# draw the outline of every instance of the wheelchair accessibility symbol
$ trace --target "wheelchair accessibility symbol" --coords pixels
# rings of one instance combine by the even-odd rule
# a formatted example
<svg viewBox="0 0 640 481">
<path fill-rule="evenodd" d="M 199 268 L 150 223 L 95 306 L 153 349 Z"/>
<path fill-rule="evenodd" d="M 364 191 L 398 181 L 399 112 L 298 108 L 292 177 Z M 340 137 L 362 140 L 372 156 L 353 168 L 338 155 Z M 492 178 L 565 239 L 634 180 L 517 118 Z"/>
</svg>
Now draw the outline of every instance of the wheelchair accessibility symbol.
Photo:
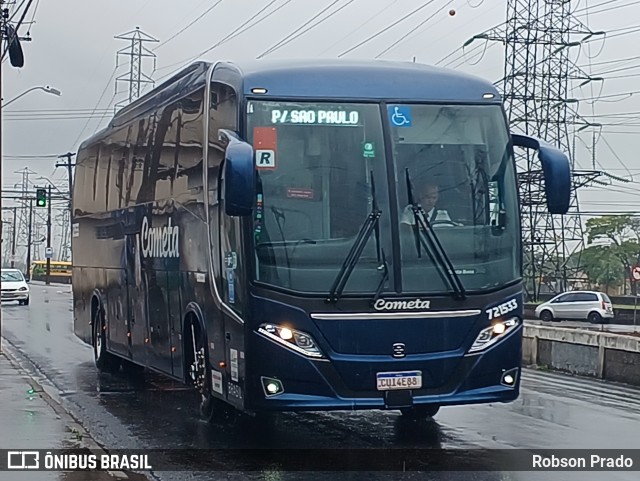
<svg viewBox="0 0 640 481">
<path fill-rule="evenodd" d="M 411 127 L 412 124 L 411 119 L 411 111 L 410 107 L 394 106 L 389 106 L 388 110 L 390 121 L 393 126 L 400 127 Z"/>
</svg>

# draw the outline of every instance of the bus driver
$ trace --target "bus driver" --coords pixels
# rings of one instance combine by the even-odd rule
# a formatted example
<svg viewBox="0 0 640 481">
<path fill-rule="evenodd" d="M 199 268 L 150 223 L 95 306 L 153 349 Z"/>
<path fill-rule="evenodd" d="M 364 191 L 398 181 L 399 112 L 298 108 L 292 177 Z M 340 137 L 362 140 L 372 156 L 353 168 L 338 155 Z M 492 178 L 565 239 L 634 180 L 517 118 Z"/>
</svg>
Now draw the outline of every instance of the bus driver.
<svg viewBox="0 0 640 481">
<path fill-rule="evenodd" d="M 444 222 L 453 225 L 459 225 L 452 220 L 446 210 L 437 210 L 436 207 L 439 197 L 439 186 L 432 181 L 427 181 L 416 189 L 416 203 L 421 205 L 426 215 L 426 219 L 431 223 L 438 222 Z M 404 210 L 401 219 L 402 224 L 413 226 L 415 223 L 415 217 L 411 205 L 407 205 Z"/>
</svg>

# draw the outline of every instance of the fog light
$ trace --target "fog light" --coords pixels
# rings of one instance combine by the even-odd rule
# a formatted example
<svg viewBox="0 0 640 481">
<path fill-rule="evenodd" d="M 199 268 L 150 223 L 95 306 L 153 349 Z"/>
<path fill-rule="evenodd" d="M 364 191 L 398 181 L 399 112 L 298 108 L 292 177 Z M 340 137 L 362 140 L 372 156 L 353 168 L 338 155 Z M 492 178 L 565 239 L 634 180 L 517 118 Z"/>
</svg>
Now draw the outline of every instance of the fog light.
<svg viewBox="0 0 640 481">
<path fill-rule="evenodd" d="M 504 378 L 504 382 L 507 384 L 513 384 L 514 380 L 514 378 L 510 375 L 506 375 Z M 274 386 L 274 391 L 273 391 L 274 393 L 276 389 L 277 391 L 277 387 L 275 385 L 271 384 L 268 387 Z"/>
<path fill-rule="evenodd" d="M 273 378 L 261 377 L 262 384 L 266 397 L 270 397 L 284 393 L 284 389 L 281 381 Z"/>
<path fill-rule="evenodd" d="M 513 387 L 516 383 L 518 373 L 518 369 L 516 368 L 517 369 L 512 369 L 503 373 L 501 379 L 501 384 L 502 384 L 509 387 Z"/>
</svg>

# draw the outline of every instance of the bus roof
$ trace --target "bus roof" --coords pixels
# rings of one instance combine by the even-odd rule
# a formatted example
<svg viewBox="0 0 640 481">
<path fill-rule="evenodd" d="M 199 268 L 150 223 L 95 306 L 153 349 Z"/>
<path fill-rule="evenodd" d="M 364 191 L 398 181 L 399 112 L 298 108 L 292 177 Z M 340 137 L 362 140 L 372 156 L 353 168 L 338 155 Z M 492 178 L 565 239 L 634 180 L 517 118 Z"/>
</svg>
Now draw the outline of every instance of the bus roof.
<svg viewBox="0 0 640 481">
<path fill-rule="evenodd" d="M 242 90 L 245 95 L 251 95 L 252 88 L 267 88 L 268 96 L 285 98 L 346 99 L 451 102 L 483 102 L 483 94 L 490 93 L 494 95 L 493 99 L 499 99 L 499 93 L 490 82 L 470 75 L 454 71 L 412 62 L 396 62 L 377 60 L 366 60 L 317 59 L 294 61 L 271 61 L 255 60 L 242 63 L 230 63 L 217 66 L 214 76 L 233 84 L 243 80 Z"/>
<path fill-rule="evenodd" d="M 468 74 L 418 63 L 375 60 L 310 59 L 304 60 L 252 60 L 244 62 L 216 62 L 212 80 L 226 83 L 244 95 L 257 97 L 251 93 L 253 88 L 265 88 L 268 93 L 261 98 L 325 100 L 387 100 L 401 102 L 418 101 L 445 102 L 500 102 L 500 94 L 491 82 Z M 126 124 L 144 113 L 171 103 L 203 86 L 211 63 L 199 61 L 188 66 L 160 85 L 119 111 L 106 128 L 85 141 L 80 148 L 96 141 L 110 130 Z M 485 100 L 483 94 L 493 94 L 492 98 Z"/>
</svg>

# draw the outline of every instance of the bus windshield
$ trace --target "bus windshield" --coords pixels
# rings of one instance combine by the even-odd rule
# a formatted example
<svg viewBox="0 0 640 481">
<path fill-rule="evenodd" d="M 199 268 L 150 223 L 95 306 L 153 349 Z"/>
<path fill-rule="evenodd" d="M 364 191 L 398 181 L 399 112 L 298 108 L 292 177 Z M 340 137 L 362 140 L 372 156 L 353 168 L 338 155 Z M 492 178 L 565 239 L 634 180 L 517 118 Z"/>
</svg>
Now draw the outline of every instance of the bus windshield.
<svg viewBox="0 0 640 481">
<path fill-rule="evenodd" d="M 389 105 L 383 109 L 378 104 L 251 101 L 247 107 L 247 136 L 255 151 L 259 182 L 253 237 L 255 244 L 255 281 L 293 291 L 320 294 L 329 293 L 361 228 L 374 208 L 374 198 L 380 216 L 375 233 L 368 236 L 363 250 L 344 287 L 344 295 L 378 292 L 383 270 L 387 277 L 381 292 L 392 291 L 399 285 L 403 293 L 450 293 L 450 285 L 442 274 L 443 265 L 418 237 L 426 234 L 414 228 L 415 215 L 421 215 L 429 222 L 466 290 L 479 290 L 501 285 L 520 276 L 519 218 L 515 175 L 506 122 L 500 106 Z M 412 186 L 414 201 L 424 213 L 416 214 L 409 204 L 407 178 Z M 394 244 L 400 246 L 400 258 L 393 258 Z M 384 122 L 390 126 L 391 138 L 385 138 Z"/>
</svg>

